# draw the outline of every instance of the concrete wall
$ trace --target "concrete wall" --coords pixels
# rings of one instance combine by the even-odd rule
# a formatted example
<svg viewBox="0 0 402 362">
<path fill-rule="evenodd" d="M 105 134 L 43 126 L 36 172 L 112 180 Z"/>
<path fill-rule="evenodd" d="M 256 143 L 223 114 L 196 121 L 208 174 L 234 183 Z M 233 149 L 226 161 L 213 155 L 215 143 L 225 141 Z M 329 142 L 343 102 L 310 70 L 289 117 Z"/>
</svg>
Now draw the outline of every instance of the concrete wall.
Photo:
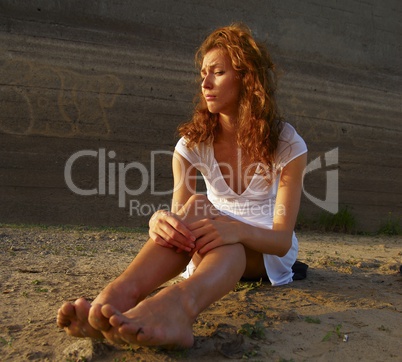
<svg viewBox="0 0 402 362">
<path fill-rule="evenodd" d="M 309 162 L 320 157 L 322 167 L 307 174 L 301 212 L 307 217 L 323 211 L 307 195 L 325 200 L 328 169 L 339 171 L 339 203 L 347 206 L 357 217 L 360 230 L 375 230 L 390 212 L 400 217 L 402 209 L 401 155 L 402 111 L 401 27 L 402 4 L 399 0 L 277 1 L 156 1 L 1 0 L 0 5 L 0 222 L 69 223 L 77 224 L 131 226 L 146 224 L 149 217 L 137 217 L 137 211 L 147 214 L 150 205 L 156 208 L 169 204 L 170 196 L 155 196 L 150 184 L 143 179 L 138 164 L 143 164 L 147 175 L 155 178 L 154 191 L 169 191 L 171 184 L 170 158 L 167 152 L 174 150 L 176 126 L 189 118 L 195 91 L 193 53 L 206 34 L 214 28 L 240 20 L 248 24 L 259 39 L 266 39 L 277 63 L 283 71 L 279 89 L 279 101 L 286 119 L 295 126 L 309 144 Z M 84 190 L 98 189 L 97 195 L 81 196 L 73 193 L 66 184 L 64 173 L 67 159 L 85 149 L 93 152 L 77 159 L 72 166 L 72 182 Z M 134 162 L 126 173 L 126 187 L 135 190 L 143 186 L 147 189 L 140 195 L 126 195 L 124 207 L 119 207 L 118 185 L 113 189 L 113 181 L 119 182 L 118 169 Z M 325 154 L 338 148 L 338 162 L 328 168 L 324 167 Z M 130 214 L 130 202 L 135 207 Z M 162 149 L 166 154 L 155 152 Z"/>
</svg>

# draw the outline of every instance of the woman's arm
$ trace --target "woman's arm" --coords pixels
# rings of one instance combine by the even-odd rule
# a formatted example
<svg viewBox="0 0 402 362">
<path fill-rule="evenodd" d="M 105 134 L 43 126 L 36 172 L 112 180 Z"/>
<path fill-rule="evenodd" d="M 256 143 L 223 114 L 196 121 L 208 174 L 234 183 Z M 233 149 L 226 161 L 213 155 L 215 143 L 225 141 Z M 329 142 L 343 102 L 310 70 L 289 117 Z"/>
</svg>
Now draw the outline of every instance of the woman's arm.
<svg viewBox="0 0 402 362">
<path fill-rule="evenodd" d="M 280 181 L 276 199 L 273 223 L 273 228 L 270 230 L 254 227 L 247 225 L 238 225 L 240 242 L 250 249 L 263 253 L 281 256 L 285 256 L 292 244 L 292 237 L 300 205 L 303 172 L 306 165 L 307 155 L 303 154 L 295 159 L 285 166 L 281 173 Z"/>
<path fill-rule="evenodd" d="M 174 182 L 174 186 L 171 210 L 173 213 L 177 213 L 181 209 L 191 196 L 196 193 L 196 168 L 192 166 L 190 162 L 182 156 L 175 150 L 173 157 L 172 164 Z"/>
<path fill-rule="evenodd" d="M 272 229 L 267 229 L 261 228 L 244 223 L 225 216 L 219 217 L 214 220 L 202 220 L 188 226 L 197 238 L 196 250 L 203 254 L 216 247 L 227 244 L 235 243 L 239 242 L 248 248 L 266 254 L 270 254 L 280 256 L 285 256 L 292 244 L 292 236 L 294 229 L 300 204 L 303 172 L 306 165 L 307 155 L 303 154 L 292 161 L 284 167 L 281 173 L 277 195 Z"/>
<path fill-rule="evenodd" d="M 183 157 L 175 151 L 173 156 L 172 163 L 174 181 L 174 185 L 171 212 L 160 210 L 155 213 L 151 218 L 149 224 L 150 228 L 149 235 L 157 244 L 167 247 L 174 247 L 189 252 L 191 251 L 194 244 L 195 238 L 190 230 L 181 222 L 179 218 L 175 215 L 195 192 L 196 182 L 196 169 Z"/>
</svg>

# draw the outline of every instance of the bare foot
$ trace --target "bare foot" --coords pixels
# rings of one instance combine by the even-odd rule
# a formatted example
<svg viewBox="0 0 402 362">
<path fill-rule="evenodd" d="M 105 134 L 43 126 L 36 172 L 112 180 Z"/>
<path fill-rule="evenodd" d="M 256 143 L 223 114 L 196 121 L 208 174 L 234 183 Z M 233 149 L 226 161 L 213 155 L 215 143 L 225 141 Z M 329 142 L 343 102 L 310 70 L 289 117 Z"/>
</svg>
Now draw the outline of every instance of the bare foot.
<svg viewBox="0 0 402 362">
<path fill-rule="evenodd" d="M 194 338 L 192 328 L 196 316 L 191 307 L 191 303 L 177 286 L 173 285 L 164 289 L 154 296 L 141 302 L 135 307 L 122 314 L 116 308 L 111 305 L 104 305 L 102 308 L 103 315 L 108 318 L 110 323 L 118 333 L 119 337 L 124 341 L 130 344 L 145 345 L 153 346 L 157 345 L 161 346 L 190 347 L 194 344 Z"/>
<path fill-rule="evenodd" d="M 77 337 L 88 337 L 96 339 L 100 339 L 104 337 L 101 332 L 95 329 L 89 324 L 88 319 L 89 312 L 91 305 L 88 301 L 83 298 L 81 298 L 72 303 L 64 303 L 58 311 L 57 320 L 57 325 L 65 330 L 67 334 Z"/>
<path fill-rule="evenodd" d="M 118 343 L 123 342 L 119 338 L 115 336 L 115 332 L 109 322 L 109 319 L 104 317 L 101 311 L 102 305 L 108 303 L 115 305 L 118 310 L 125 311 L 136 305 L 136 299 L 133 293 L 129 293 L 127 288 L 123 288 L 110 284 L 99 294 L 92 304 L 83 298 L 79 299 L 73 303 L 64 303 L 58 312 L 57 319 L 57 325 L 65 330 L 67 334 L 77 337 L 88 337 L 96 339 L 101 339 L 106 338 L 111 341 Z"/>
<path fill-rule="evenodd" d="M 101 304 L 95 304 L 91 306 L 90 314 L 88 320 L 90 324 L 94 329 L 99 331 L 105 339 L 106 338 L 109 342 L 119 344 L 126 344 L 127 342 L 122 339 L 118 331 L 118 328 L 113 327 L 110 323 L 108 318 L 103 315 L 102 311 L 103 305 Z M 115 307 L 116 312 L 119 313 L 121 312 L 116 309 Z"/>
<path fill-rule="evenodd" d="M 125 342 L 120 339 L 112 325 L 109 323 L 109 319 L 104 316 L 101 311 L 104 304 L 111 304 L 119 311 L 123 312 L 132 308 L 137 304 L 138 296 L 125 285 L 115 282 L 107 286 L 92 303 L 92 306 L 89 312 L 88 322 L 94 329 L 100 331 L 107 340 L 116 343 L 121 343 Z"/>
</svg>

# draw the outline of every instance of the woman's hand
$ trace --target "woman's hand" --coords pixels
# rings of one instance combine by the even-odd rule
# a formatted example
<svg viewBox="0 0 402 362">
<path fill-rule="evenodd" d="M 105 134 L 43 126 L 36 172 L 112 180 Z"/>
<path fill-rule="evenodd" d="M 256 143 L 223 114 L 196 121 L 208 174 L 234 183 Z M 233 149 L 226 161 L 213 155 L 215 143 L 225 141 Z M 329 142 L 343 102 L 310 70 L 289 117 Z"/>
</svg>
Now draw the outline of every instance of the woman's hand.
<svg viewBox="0 0 402 362">
<path fill-rule="evenodd" d="M 190 224 L 188 227 L 197 239 L 195 248 L 192 251 L 191 256 L 196 252 L 204 254 L 217 247 L 224 245 L 233 244 L 239 242 L 238 225 L 239 223 L 231 218 L 223 215 L 212 219 L 203 219 Z"/>
<path fill-rule="evenodd" d="M 178 252 L 184 251 L 191 252 L 195 246 L 195 242 L 196 238 L 193 234 L 179 219 L 176 215 L 168 211 L 160 210 L 153 214 L 149 222 L 149 236 L 158 244 L 162 246 L 172 248 L 176 247 Z"/>
</svg>

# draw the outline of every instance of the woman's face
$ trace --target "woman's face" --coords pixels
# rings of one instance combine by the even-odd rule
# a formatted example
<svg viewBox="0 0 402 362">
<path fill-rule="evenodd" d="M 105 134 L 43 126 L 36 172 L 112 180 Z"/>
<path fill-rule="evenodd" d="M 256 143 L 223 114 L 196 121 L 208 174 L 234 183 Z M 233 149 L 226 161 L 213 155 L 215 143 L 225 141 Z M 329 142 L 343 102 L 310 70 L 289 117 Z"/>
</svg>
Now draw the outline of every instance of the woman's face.
<svg viewBox="0 0 402 362">
<path fill-rule="evenodd" d="M 232 66 L 230 58 L 225 52 L 216 48 L 209 51 L 204 57 L 201 71 L 202 83 L 202 92 L 207 104 L 208 110 L 212 113 L 216 113 L 233 118 L 236 118 L 238 114 L 238 110 L 240 90 L 240 85 L 241 83 L 237 73 Z"/>
</svg>

